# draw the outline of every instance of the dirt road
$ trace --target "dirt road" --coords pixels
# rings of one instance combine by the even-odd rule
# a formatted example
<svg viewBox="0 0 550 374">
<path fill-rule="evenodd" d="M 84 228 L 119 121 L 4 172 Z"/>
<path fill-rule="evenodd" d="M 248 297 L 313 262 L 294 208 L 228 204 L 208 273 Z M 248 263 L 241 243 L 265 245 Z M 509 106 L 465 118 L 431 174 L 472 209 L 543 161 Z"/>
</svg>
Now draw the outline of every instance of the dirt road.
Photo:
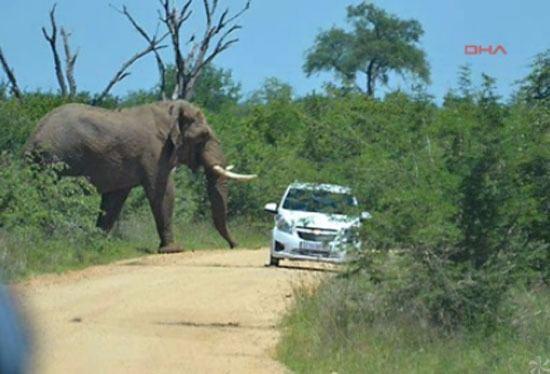
<svg viewBox="0 0 550 374">
<path fill-rule="evenodd" d="M 61 275 L 39 277 L 15 287 L 24 305 L 28 309 L 34 324 L 36 350 L 32 372 L 43 373 L 275 373 L 285 372 L 285 368 L 272 358 L 279 333 L 275 327 L 292 299 L 292 284 L 321 276 L 321 272 L 304 271 L 299 268 L 265 268 L 267 254 L 265 250 L 207 251 L 162 256 L 158 255 L 115 263 Z"/>
</svg>

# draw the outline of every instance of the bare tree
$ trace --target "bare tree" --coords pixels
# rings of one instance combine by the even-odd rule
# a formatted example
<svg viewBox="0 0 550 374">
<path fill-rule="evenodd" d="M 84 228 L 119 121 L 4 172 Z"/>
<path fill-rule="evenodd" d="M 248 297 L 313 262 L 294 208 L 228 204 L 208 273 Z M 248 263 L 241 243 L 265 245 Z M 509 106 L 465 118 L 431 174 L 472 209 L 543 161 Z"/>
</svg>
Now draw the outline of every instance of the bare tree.
<svg viewBox="0 0 550 374">
<path fill-rule="evenodd" d="M 132 73 L 126 71 L 138 60 L 150 53 L 154 53 L 160 76 L 160 91 L 164 100 L 166 96 L 166 66 L 158 50 L 167 47 L 160 44 L 166 37 L 170 36 L 175 62 L 175 72 L 176 84 L 170 98 L 191 100 L 194 93 L 194 87 L 204 68 L 208 64 L 217 56 L 239 40 L 232 35 L 243 27 L 235 22 L 250 8 L 251 0 L 247 0 L 243 8 L 230 16 L 229 8 L 225 8 L 222 12 L 218 13 L 219 0 L 202 0 L 205 18 L 205 30 L 201 39 L 197 40 L 196 35 L 192 34 L 183 46 L 181 42 L 181 30 L 183 25 L 192 15 L 191 6 L 194 0 L 186 0 L 180 8 L 171 5 L 171 0 L 159 0 L 161 7 L 158 11 L 160 21 L 167 29 L 164 35 L 158 37 L 158 31 L 152 36 L 145 31 L 132 16 L 126 6 L 117 10 L 127 18 L 135 29 L 148 43 L 147 47 L 133 56 L 123 64 L 99 95 L 95 98 L 94 103 L 102 101 L 114 86 Z M 49 44 L 53 56 L 55 72 L 62 96 L 74 97 L 77 92 L 77 85 L 74 76 L 74 68 L 79 54 L 71 51 L 69 40 L 71 35 L 62 26 L 60 32 L 63 42 L 63 49 L 65 60 L 65 72 L 57 44 L 58 38 L 58 26 L 55 18 L 56 4 L 54 4 L 49 13 L 51 30 L 48 34 L 46 27 L 42 27 L 43 36 Z M 14 74 L 0 48 L 0 62 L 9 80 L 12 94 L 17 98 L 21 98 L 22 94 L 19 88 Z M 188 52 L 184 55 L 183 48 L 187 48 Z"/>
<path fill-rule="evenodd" d="M 184 99 L 189 100 L 193 97 L 195 84 L 199 78 L 204 68 L 208 64 L 217 56 L 239 40 L 232 36 L 243 26 L 236 24 L 236 20 L 240 17 L 250 8 L 251 0 L 247 0 L 244 7 L 239 11 L 231 15 L 228 7 L 216 18 L 219 0 L 202 0 L 205 18 L 205 30 L 201 39 L 197 41 L 195 33 L 191 35 L 183 47 L 181 41 L 181 30 L 183 25 L 192 15 L 191 6 L 194 0 L 186 0 L 180 8 L 171 5 L 171 0 L 159 0 L 161 7 L 159 11 L 160 20 L 166 27 L 170 36 L 175 62 L 176 84 L 171 96 L 172 99 Z M 141 26 L 133 18 L 125 6 L 120 12 L 125 15 L 137 31 L 150 43 L 151 39 Z M 161 91 L 164 92 L 166 87 L 165 80 L 166 68 L 160 55 L 155 53 L 161 81 Z M 186 45 L 189 51 L 184 55 L 182 50 Z"/>
<path fill-rule="evenodd" d="M 74 97 L 77 92 L 77 86 L 76 81 L 74 77 L 74 66 L 76 62 L 78 55 L 78 50 L 74 55 L 71 51 L 69 43 L 69 39 L 71 34 L 65 31 L 64 28 L 61 28 L 61 33 L 63 40 L 65 56 L 65 60 L 66 70 L 65 72 L 67 81 L 69 86 L 69 96 Z"/>
<path fill-rule="evenodd" d="M 113 8 L 125 16 L 133 26 L 140 35 L 148 42 L 150 46 L 154 45 L 154 41 L 157 39 L 158 29 L 154 36 L 152 37 L 140 26 L 129 12 L 126 6 L 121 9 Z M 160 80 L 160 93 L 162 100 L 166 99 L 165 89 L 166 85 L 166 68 L 164 62 L 159 53 L 157 48 L 153 50 L 157 64 L 159 72 Z M 165 33 L 160 39 L 164 39 L 169 33 Z"/>
<path fill-rule="evenodd" d="M 51 26 L 51 34 L 48 34 L 45 27 L 42 27 L 42 32 L 45 38 L 48 42 L 52 51 L 54 62 L 55 71 L 57 79 L 61 92 L 61 96 L 67 96 L 67 88 L 65 79 L 62 68 L 61 61 L 59 54 L 57 50 L 57 26 L 55 18 L 55 12 L 57 4 L 54 4 L 49 14 L 50 18 Z"/>
<path fill-rule="evenodd" d="M 10 83 L 10 89 L 12 93 L 17 99 L 21 99 L 22 98 L 22 94 L 20 89 L 19 88 L 15 75 L 13 71 L 10 67 L 3 53 L 1 47 L 0 50 L 0 64 L 1 64 L 4 71 L 5 72 Z"/>
<path fill-rule="evenodd" d="M 69 39 L 71 34 L 67 32 L 62 27 L 60 33 L 63 39 L 63 45 L 65 56 L 65 74 L 64 76 L 60 55 L 57 48 L 57 43 L 58 29 L 55 17 L 55 12 L 57 4 L 54 4 L 50 12 L 51 33 L 47 32 L 45 27 L 42 28 L 43 35 L 50 45 L 53 56 L 56 75 L 62 96 L 67 96 L 74 97 L 77 92 L 77 85 L 74 76 L 74 67 L 78 56 L 78 52 L 73 54 L 70 47 Z M 116 72 L 114 76 L 107 84 L 101 93 L 94 99 L 93 103 L 96 104 L 102 101 L 109 93 L 114 86 L 131 74 L 128 70 L 131 65 L 141 58 L 152 52 L 157 56 L 157 61 L 161 61 L 157 50 L 166 46 L 159 46 L 160 42 L 169 34 L 167 33 L 161 37 L 150 37 L 141 28 L 141 33 L 146 37 L 148 44 L 147 48 L 137 53 L 128 60 L 122 64 L 121 68 Z M 67 82 L 70 88 L 67 91 Z"/>
<path fill-rule="evenodd" d="M 114 76 L 109 82 L 105 88 L 100 95 L 96 97 L 93 101 L 94 104 L 101 102 L 108 94 L 112 88 L 115 84 L 121 81 L 131 74 L 131 73 L 126 70 L 134 63 L 141 58 L 145 56 L 150 53 L 166 47 L 166 46 L 158 44 L 164 39 L 164 37 L 158 38 L 154 37 L 151 41 L 150 45 L 142 51 L 137 53 L 123 64 L 120 69 L 116 72 Z"/>
</svg>

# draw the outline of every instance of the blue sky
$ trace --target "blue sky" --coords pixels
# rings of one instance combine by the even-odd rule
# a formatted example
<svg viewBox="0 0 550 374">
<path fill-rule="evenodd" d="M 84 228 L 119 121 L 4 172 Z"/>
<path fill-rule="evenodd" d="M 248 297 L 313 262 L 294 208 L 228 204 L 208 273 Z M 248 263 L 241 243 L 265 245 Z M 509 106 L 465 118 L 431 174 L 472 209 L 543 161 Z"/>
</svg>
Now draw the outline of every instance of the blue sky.
<svg viewBox="0 0 550 374">
<path fill-rule="evenodd" d="M 514 82 L 527 74 L 529 62 L 534 55 L 550 47 L 550 0 L 421 0 L 415 1 L 393 0 L 377 0 L 375 4 L 404 19 L 413 18 L 421 22 L 426 33 L 420 43 L 427 54 L 432 73 L 432 83 L 427 90 L 439 99 L 451 88 L 455 87 L 458 67 L 469 62 L 476 77 L 483 72 L 497 78 L 498 93 L 506 97 L 514 90 Z M 241 20 L 240 42 L 222 54 L 216 61 L 217 65 L 232 70 L 235 80 L 241 82 L 245 94 L 260 87 L 265 78 L 274 76 L 291 84 L 299 96 L 322 88 L 323 82 L 332 80 L 330 73 L 308 78 L 302 71 L 305 52 L 313 43 L 316 33 L 333 25 L 345 25 L 345 6 L 362 2 L 357 0 L 253 0 L 252 7 Z M 133 30 L 127 21 L 109 6 L 126 4 L 138 20 L 150 30 L 154 30 L 157 22 L 157 0 L 58 0 L 57 16 L 58 22 L 72 32 L 72 46 L 81 50 L 75 73 L 80 89 L 96 92 L 101 90 L 123 62 L 144 46 L 144 42 Z M 21 87 L 27 89 L 57 90 L 49 47 L 40 31 L 41 26 L 49 25 L 48 12 L 54 0 L 0 0 L 0 45 L 15 71 Z M 131 70 L 133 74 L 114 88 L 113 93 L 123 94 L 131 90 L 151 88 L 159 80 L 153 56 L 140 60 Z M 465 55 L 464 46 L 470 44 L 504 46 L 508 54 L 472 56 Z M 190 32 L 200 29 L 203 19 L 199 0 L 195 0 L 196 6 L 194 18 L 183 27 Z M 245 0 L 220 0 L 221 4 L 235 10 L 242 6 Z M 409 87 L 406 83 L 394 79 L 390 84 L 390 89 Z M 0 80 L 6 78 L 0 71 Z"/>
</svg>

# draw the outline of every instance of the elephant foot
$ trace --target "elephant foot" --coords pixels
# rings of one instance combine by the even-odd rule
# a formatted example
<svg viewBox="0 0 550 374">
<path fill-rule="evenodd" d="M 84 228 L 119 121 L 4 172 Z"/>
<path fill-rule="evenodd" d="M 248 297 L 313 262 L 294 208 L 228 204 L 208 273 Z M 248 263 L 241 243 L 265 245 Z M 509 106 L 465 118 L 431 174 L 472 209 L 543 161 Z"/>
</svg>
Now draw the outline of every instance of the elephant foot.
<svg viewBox="0 0 550 374">
<path fill-rule="evenodd" d="M 161 254 L 170 254 L 179 253 L 183 252 L 183 248 L 175 244 L 168 244 L 170 245 L 163 246 L 158 249 L 158 253 Z"/>
</svg>

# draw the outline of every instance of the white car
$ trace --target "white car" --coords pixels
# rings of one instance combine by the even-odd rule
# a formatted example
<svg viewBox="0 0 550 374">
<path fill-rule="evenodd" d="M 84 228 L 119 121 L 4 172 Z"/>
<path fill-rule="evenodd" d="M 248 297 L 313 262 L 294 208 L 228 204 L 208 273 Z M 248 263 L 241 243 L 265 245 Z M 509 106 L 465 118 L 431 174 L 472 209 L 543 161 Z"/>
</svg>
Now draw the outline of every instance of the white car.
<svg viewBox="0 0 550 374">
<path fill-rule="evenodd" d="M 358 232 L 363 220 L 371 218 L 368 212 L 359 213 L 357 199 L 353 196 L 349 187 L 330 184 L 294 183 L 289 185 L 282 198 L 280 204 L 274 203 L 267 203 L 264 210 L 275 215 L 275 226 L 272 233 L 272 239 L 270 251 L 270 265 L 278 267 L 280 259 L 299 260 L 308 260 L 338 263 L 342 263 L 349 259 L 351 251 L 360 249 L 361 243 Z"/>
</svg>

